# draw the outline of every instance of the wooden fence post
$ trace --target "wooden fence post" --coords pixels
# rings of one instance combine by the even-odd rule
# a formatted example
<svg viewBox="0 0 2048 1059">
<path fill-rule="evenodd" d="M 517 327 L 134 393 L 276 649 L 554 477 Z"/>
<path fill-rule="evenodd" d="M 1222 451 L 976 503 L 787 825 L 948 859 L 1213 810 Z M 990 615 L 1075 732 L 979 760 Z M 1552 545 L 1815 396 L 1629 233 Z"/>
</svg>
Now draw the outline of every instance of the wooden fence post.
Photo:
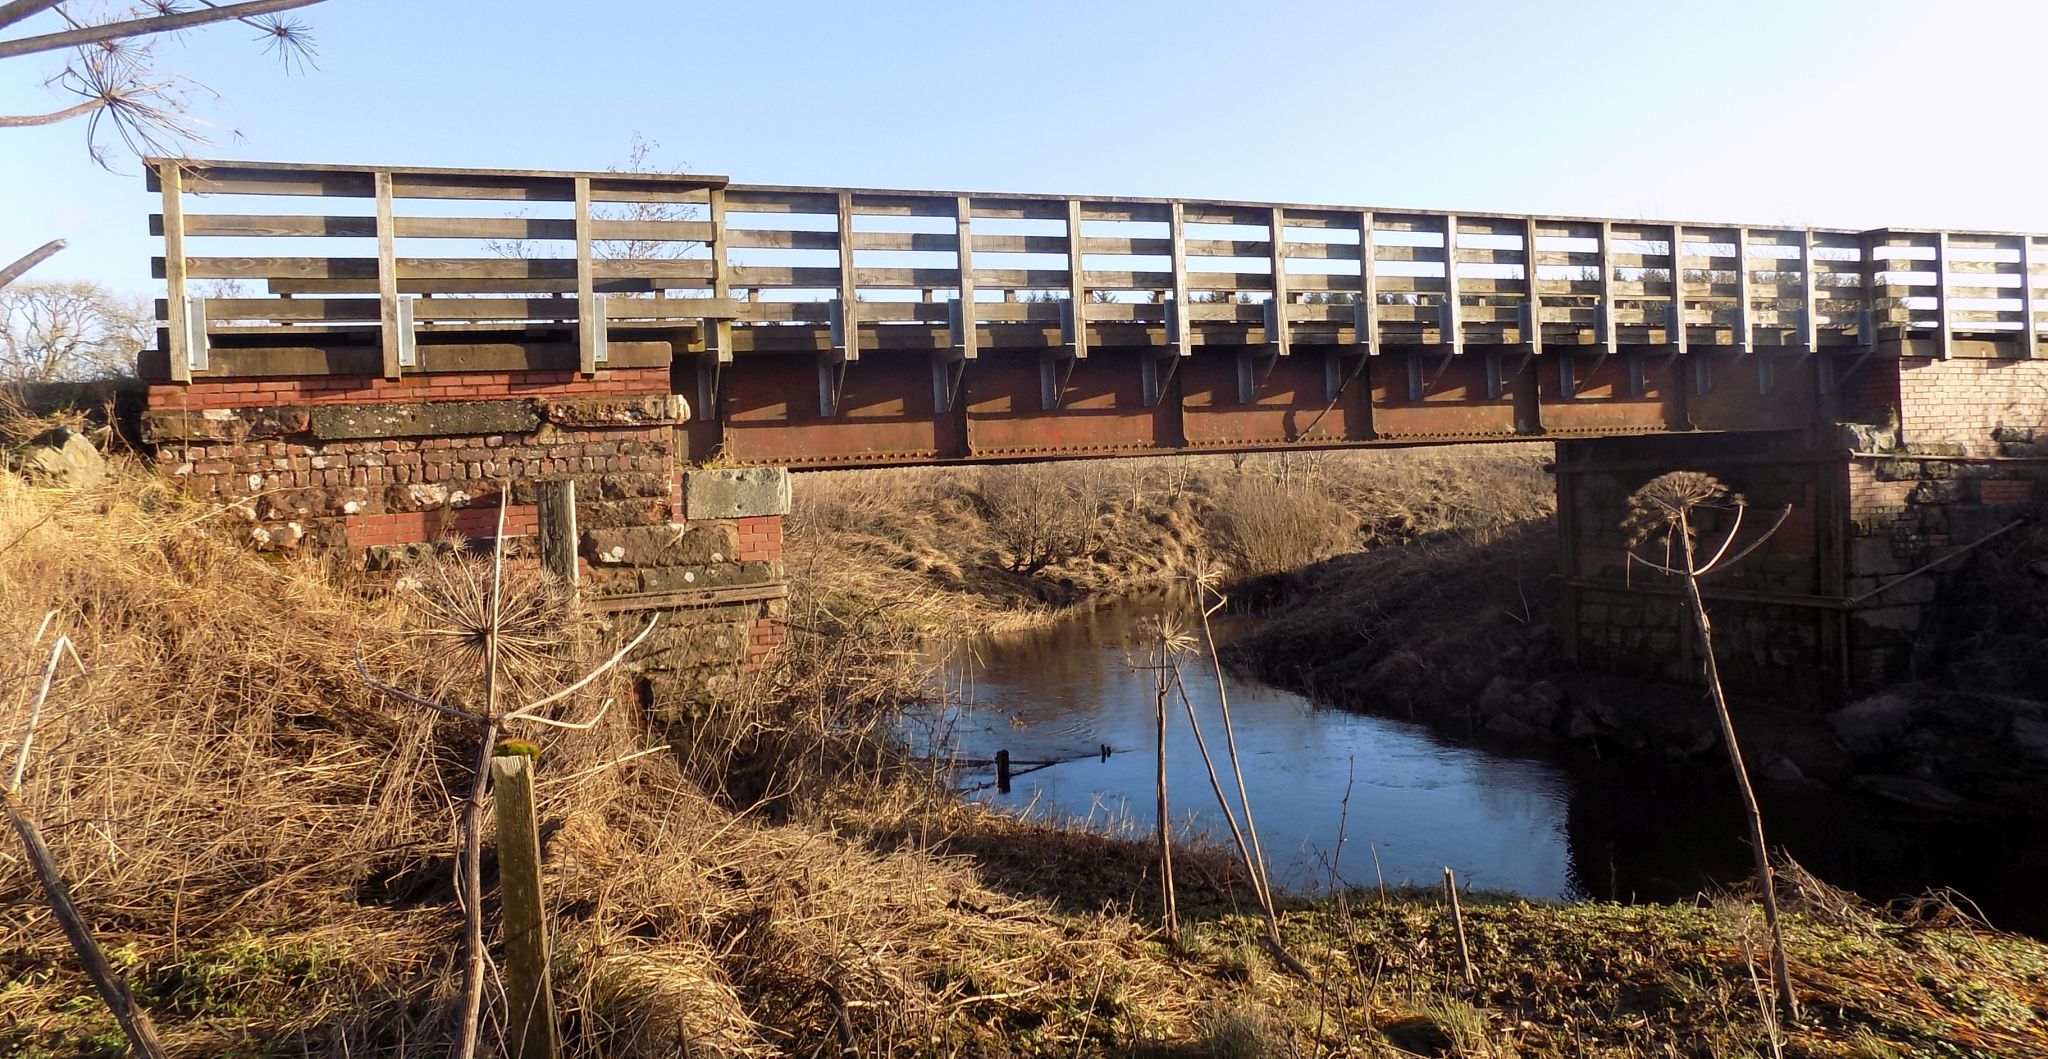
<svg viewBox="0 0 2048 1059">
<path fill-rule="evenodd" d="M 517 753 L 494 756 L 491 765 L 497 835 L 504 945 L 504 974 L 507 1003 L 506 1045 L 509 1059 L 557 1059 L 560 1049 L 552 999 L 548 944 L 541 896 L 540 853 L 534 797 L 533 757 Z"/>
</svg>

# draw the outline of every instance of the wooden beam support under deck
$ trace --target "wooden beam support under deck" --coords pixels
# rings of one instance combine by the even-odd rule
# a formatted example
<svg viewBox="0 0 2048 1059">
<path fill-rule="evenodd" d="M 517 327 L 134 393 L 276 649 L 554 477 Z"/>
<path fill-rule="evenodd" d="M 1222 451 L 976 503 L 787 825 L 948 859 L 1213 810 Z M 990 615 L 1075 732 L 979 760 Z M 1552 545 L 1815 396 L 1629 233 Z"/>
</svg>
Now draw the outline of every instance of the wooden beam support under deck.
<svg viewBox="0 0 2048 1059">
<path fill-rule="evenodd" d="M 604 326 L 596 302 L 592 239 L 591 196 L 590 177 L 579 176 L 574 179 L 573 195 L 576 249 L 577 307 L 578 311 L 577 342 L 579 353 L 579 372 L 586 377 L 594 376 L 597 369 L 597 348 L 603 337 L 598 330 Z"/>
<path fill-rule="evenodd" d="M 395 249 L 395 226 L 392 175 L 380 170 L 373 177 L 376 208 L 377 276 L 378 280 L 380 333 L 383 377 L 388 380 L 397 380 L 402 374 L 401 353 L 404 340 L 401 330 Z"/>
<path fill-rule="evenodd" d="M 191 380 L 190 323 L 187 318 L 187 291 L 182 203 L 182 172 L 177 161 L 160 162 L 158 170 L 162 196 L 162 216 L 167 303 L 165 316 L 168 335 L 169 374 L 172 381 L 183 383 Z"/>
</svg>

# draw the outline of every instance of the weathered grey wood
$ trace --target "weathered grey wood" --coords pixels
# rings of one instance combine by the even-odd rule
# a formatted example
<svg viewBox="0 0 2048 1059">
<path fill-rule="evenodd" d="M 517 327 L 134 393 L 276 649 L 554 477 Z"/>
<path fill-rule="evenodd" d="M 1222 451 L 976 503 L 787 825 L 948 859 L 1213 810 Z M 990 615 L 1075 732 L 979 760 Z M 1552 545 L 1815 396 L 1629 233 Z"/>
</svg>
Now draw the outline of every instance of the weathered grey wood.
<svg viewBox="0 0 2048 1059">
<path fill-rule="evenodd" d="M 400 330 L 395 243 L 395 226 L 392 181 L 389 173 L 379 172 L 374 175 L 376 208 L 377 274 L 379 302 L 380 341 L 384 376 L 387 380 L 397 380 L 402 374 L 401 354 L 402 338 Z"/>
<path fill-rule="evenodd" d="M 1946 360 L 1951 356 L 1953 341 L 1953 321 L 1951 311 L 1951 288 L 1949 272 L 1949 232 L 1936 233 L 1934 267 L 1936 275 L 1937 357 Z"/>
<path fill-rule="evenodd" d="M 490 759 L 498 849 L 499 883 L 504 935 L 504 972 L 507 1009 L 505 1036 L 508 1059 L 557 1059 L 560 1043 L 553 1002 L 548 940 L 541 886 L 541 860 L 534 792 L 533 757 L 501 753 Z"/>
<path fill-rule="evenodd" d="M 1675 223 L 1671 227 L 1670 248 L 1672 287 L 1671 315 L 1667 327 L 1667 342 L 1679 356 L 1685 356 L 1688 351 L 1688 337 L 1686 308 L 1687 284 L 1681 263 L 1684 257 L 1685 225 Z"/>
<path fill-rule="evenodd" d="M 1462 306 L 1458 283 L 1456 244 L 1458 225 L 1456 215 L 1446 215 L 1444 222 L 1444 295 L 1440 341 L 1449 347 L 1452 355 L 1463 354 Z"/>
<path fill-rule="evenodd" d="M 1598 339 L 1604 353 L 1611 355 L 1618 350 L 1614 270 L 1612 259 L 1612 225 L 1604 220 L 1599 226 L 1599 277 L 1600 332 Z"/>
<path fill-rule="evenodd" d="M 726 191 L 721 188 L 710 190 L 707 207 L 711 232 L 708 242 L 711 264 L 711 296 L 721 302 L 730 298 L 731 270 L 729 263 L 729 232 L 726 222 Z M 711 337 L 715 361 L 723 363 L 733 360 L 733 325 L 730 317 L 719 317 L 711 323 Z M 706 408 L 707 415 L 714 411 Z"/>
<path fill-rule="evenodd" d="M 538 523 L 538 542 L 541 566 L 568 588 L 572 597 L 577 593 L 580 580 L 578 557 L 579 534 L 577 522 L 575 482 L 572 478 L 535 483 Z"/>
<path fill-rule="evenodd" d="M 1523 245 L 1524 273 L 1522 295 L 1526 306 L 1527 324 L 1521 337 L 1532 354 L 1540 355 L 1543 351 L 1542 316 L 1542 294 L 1538 274 L 1537 224 L 1533 219 L 1523 221 L 1520 232 Z"/>
<path fill-rule="evenodd" d="M 1172 296 L 1177 326 L 1169 337 L 1169 342 L 1180 356 L 1191 356 L 1193 344 L 1192 319 L 1190 315 L 1189 282 L 1185 244 L 1185 211 L 1183 203 L 1176 201 L 1170 204 L 1168 219 L 1172 269 Z"/>
<path fill-rule="evenodd" d="M 1087 357 L 1089 351 L 1087 274 L 1084 262 L 1085 242 L 1082 232 L 1082 217 L 1081 202 L 1070 199 L 1067 203 L 1066 224 L 1070 310 L 1072 320 L 1069 347 L 1077 360 Z"/>
<path fill-rule="evenodd" d="M 1818 311 L 1816 262 L 1814 254 L 1813 233 L 1809 230 L 1802 230 L 1796 234 L 1799 241 L 1802 276 L 1802 318 L 1799 341 L 1803 350 L 1810 354 L 1819 352 L 1817 309 Z"/>
<path fill-rule="evenodd" d="M 973 204 L 968 196 L 959 196 L 955 199 L 956 245 L 957 296 L 960 303 L 961 333 L 955 337 L 955 348 L 964 359 L 975 359 L 978 355 L 979 332 L 977 326 L 976 286 L 972 256 L 976 243 L 972 230 Z"/>
<path fill-rule="evenodd" d="M 173 382 L 189 382 L 191 377 L 189 338 L 190 331 L 187 316 L 187 275 L 182 204 L 182 169 L 177 161 L 164 161 L 156 166 L 162 194 L 162 221 L 165 252 L 163 274 L 167 290 L 167 311 L 164 316 L 168 334 L 169 375 Z"/>
<path fill-rule="evenodd" d="M 1738 301 L 1736 308 L 1737 347 L 1740 354 L 1747 355 L 1754 351 L 1754 334 L 1752 276 L 1748 246 L 1748 229 L 1738 227 L 1734 232 L 1736 284 Z"/>
<path fill-rule="evenodd" d="M 2033 236 L 2021 235 L 2019 239 L 2019 266 L 2021 278 L 2020 293 L 2022 327 L 2018 354 L 2030 359 L 2038 356 L 2036 280 L 2034 273 L 2035 252 Z"/>
<path fill-rule="evenodd" d="M 853 199 L 851 192 L 841 192 L 836 199 L 836 215 L 839 240 L 838 293 L 844 325 L 840 332 L 842 341 L 841 350 L 846 360 L 857 360 L 859 356 L 859 331 L 856 312 L 858 275 L 855 262 L 854 232 L 852 227 Z"/>
<path fill-rule="evenodd" d="M 1358 328 L 1364 332 L 1359 338 L 1359 343 L 1365 346 L 1369 356 L 1377 356 L 1380 352 L 1380 312 L 1379 298 L 1380 288 L 1376 270 L 1377 254 L 1374 236 L 1376 220 L 1372 211 L 1362 211 L 1358 214 L 1359 236 L 1358 254 L 1360 263 L 1360 306 Z"/>
<path fill-rule="evenodd" d="M 1290 299 L 1286 261 L 1287 240 L 1285 233 L 1286 218 L 1284 209 L 1276 207 L 1270 210 L 1267 222 L 1270 234 L 1271 303 L 1272 307 L 1268 339 L 1278 355 L 1291 356 L 1291 330 L 1287 315 Z"/>
<path fill-rule="evenodd" d="M 596 374 L 598 348 L 603 337 L 599 330 L 603 327 L 601 313 L 594 311 L 597 297 L 592 246 L 591 187 L 589 176 L 579 176 L 574 179 L 574 221 L 576 236 L 576 294 L 579 305 L 577 336 L 580 374 L 587 378 Z"/>
</svg>

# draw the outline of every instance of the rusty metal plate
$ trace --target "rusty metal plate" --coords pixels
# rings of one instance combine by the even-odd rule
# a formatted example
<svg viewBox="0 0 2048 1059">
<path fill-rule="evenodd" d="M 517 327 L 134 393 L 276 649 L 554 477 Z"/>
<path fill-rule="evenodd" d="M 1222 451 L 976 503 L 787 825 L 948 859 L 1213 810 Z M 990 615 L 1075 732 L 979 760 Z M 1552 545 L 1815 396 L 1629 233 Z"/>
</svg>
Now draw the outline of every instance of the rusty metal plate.
<svg viewBox="0 0 2048 1059">
<path fill-rule="evenodd" d="M 1410 399 L 1410 358 L 1417 354 L 1411 350 L 1391 350 L 1372 360 L 1369 369 L 1372 399 L 1371 422 L 1374 435 L 1387 440 L 1434 440 L 1449 441 L 1498 439 L 1518 436 L 1516 405 L 1511 386 L 1504 386 L 1500 397 L 1489 396 L 1486 357 L 1472 353 L 1446 358 L 1433 352 L 1423 357 L 1421 372 L 1428 389 L 1420 400 Z"/>
<path fill-rule="evenodd" d="M 1574 391 L 1567 395 L 1561 365 L 1563 352 L 1550 352 L 1534 360 L 1532 369 L 1535 373 L 1541 426 L 1545 434 L 1564 436 L 1602 436 L 1686 429 L 1683 387 L 1683 365 L 1665 349 L 1625 349 L 1602 360 L 1596 355 L 1583 352 L 1573 353 Z M 1631 371 L 1640 371 L 1641 393 L 1632 393 Z"/>
<path fill-rule="evenodd" d="M 1816 357 L 1806 354 L 1765 353 L 1761 351 L 1743 358 L 1722 354 L 1691 353 L 1690 358 L 1708 357 L 1710 385 L 1706 394 L 1699 393 L 1690 364 L 1684 375 L 1688 418 L 1695 429 L 1717 431 L 1798 429 L 1810 425 L 1819 416 L 1820 400 Z M 1769 391 L 1760 383 L 1761 357 L 1771 357 Z"/>
<path fill-rule="evenodd" d="M 1053 379 L 1062 379 L 1056 408 L 1045 408 L 1044 380 L 1039 352 L 987 351 L 966 368 L 965 396 L 968 455 L 978 459 L 1114 455 L 1176 450 L 1180 446 L 1171 394 L 1155 408 L 1144 404 L 1141 352 L 1097 348 L 1086 358 L 1070 361 L 1071 371 L 1056 359 L 1052 364 Z"/>
<path fill-rule="evenodd" d="M 1186 442 L 1192 450 L 1353 444 L 1369 438 L 1362 378 L 1352 382 L 1332 401 L 1331 365 L 1320 347 L 1296 347 L 1288 357 L 1270 356 L 1266 347 L 1199 347 L 1179 368 Z M 1358 366 L 1356 359 L 1336 365 L 1340 373 Z"/>
<path fill-rule="evenodd" d="M 723 377 L 726 452 L 733 461 L 788 466 L 877 465 L 932 461 L 957 453 L 962 447 L 954 418 L 935 416 L 930 358 L 914 356 L 873 356 L 846 365 L 838 415 L 822 416 L 818 362 L 813 355 L 755 355 L 726 366 Z"/>
</svg>

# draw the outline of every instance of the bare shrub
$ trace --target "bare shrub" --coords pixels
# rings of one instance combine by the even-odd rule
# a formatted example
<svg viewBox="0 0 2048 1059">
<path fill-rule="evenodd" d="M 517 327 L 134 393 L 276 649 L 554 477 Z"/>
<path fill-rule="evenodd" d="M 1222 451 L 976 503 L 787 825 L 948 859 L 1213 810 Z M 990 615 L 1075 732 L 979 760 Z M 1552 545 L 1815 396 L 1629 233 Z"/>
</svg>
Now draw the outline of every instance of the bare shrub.
<svg viewBox="0 0 2048 1059">
<path fill-rule="evenodd" d="M 1209 539 L 1216 552 L 1242 574 L 1259 575 L 1296 569 L 1348 547 L 1356 539 L 1357 519 L 1324 492 L 1299 481 L 1285 482 L 1248 474 L 1228 481 L 1217 493 L 1208 520 Z"/>
<path fill-rule="evenodd" d="M 1078 471 L 1058 464 L 1014 464 L 983 469 L 976 487 L 985 508 L 989 531 L 1004 554 L 1003 562 L 1014 573 L 1034 573 L 1059 560 L 1085 553 L 1093 547 L 1099 506 L 1108 484 L 1105 476 L 1092 470 Z"/>
</svg>

